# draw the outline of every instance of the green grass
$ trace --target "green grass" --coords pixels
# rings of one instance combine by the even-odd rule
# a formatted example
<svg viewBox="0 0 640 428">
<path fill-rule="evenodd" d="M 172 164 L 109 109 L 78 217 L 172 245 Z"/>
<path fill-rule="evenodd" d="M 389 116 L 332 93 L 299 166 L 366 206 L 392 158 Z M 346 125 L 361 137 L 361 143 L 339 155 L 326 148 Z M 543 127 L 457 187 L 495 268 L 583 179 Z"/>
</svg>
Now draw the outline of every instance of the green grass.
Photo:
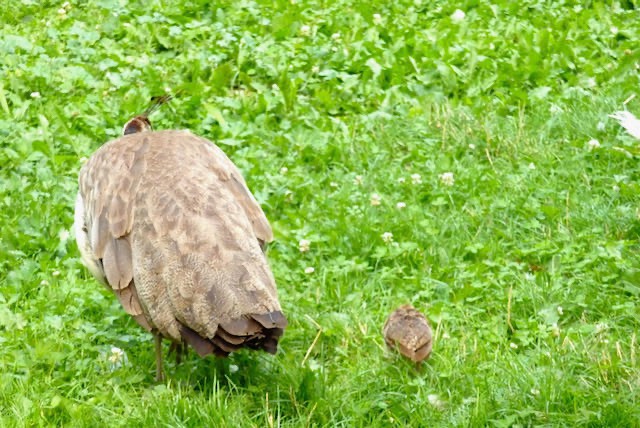
<svg viewBox="0 0 640 428">
<path fill-rule="evenodd" d="M 640 97 L 623 102 L 638 92 L 640 14 L 637 0 L 596 2 L 496 1 L 293 1 L 185 2 L 96 0 L 62 3 L 23 0 L 0 5 L 0 222 L 0 426 L 581 426 L 640 426 L 640 224 L 638 144 L 606 116 L 623 107 L 640 114 Z M 153 343 L 81 265 L 70 229 L 80 160 L 120 133 L 123 123 L 146 107 L 151 96 L 164 93 L 166 87 L 184 92 L 152 118 L 157 128 L 187 128 L 218 143 L 242 170 L 273 225 L 276 238 L 268 253 L 289 325 L 276 356 L 242 351 L 227 360 L 200 359 L 193 353 L 181 367 L 167 362 L 168 382 L 155 385 Z M 426 313 L 435 330 L 434 352 L 421 371 L 385 348 L 380 329 L 391 310 L 408 301 Z M 125 350 L 127 362 L 114 366 L 108 359 L 112 345 Z M 311 241 L 309 252 L 298 250 L 301 238 Z M 451 18 L 457 8 L 467 15 L 459 23 Z M 440 177 L 453 172 L 454 183 L 449 187 Z M 601 147 L 589 151 L 588 141 L 596 138 Z M 393 243 L 382 240 L 384 232 L 393 233 Z M 371 205 L 372 194 L 379 195 L 380 205 Z"/>
</svg>

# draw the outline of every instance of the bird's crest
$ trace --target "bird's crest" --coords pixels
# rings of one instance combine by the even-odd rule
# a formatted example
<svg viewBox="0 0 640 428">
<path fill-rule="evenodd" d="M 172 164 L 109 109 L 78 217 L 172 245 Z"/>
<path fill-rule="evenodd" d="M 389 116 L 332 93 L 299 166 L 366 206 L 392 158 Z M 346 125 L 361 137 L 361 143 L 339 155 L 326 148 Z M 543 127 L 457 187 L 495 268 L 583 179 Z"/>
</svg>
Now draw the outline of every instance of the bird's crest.
<svg viewBox="0 0 640 428">
<path fill-rule="evenodd" d="M 168 103 L 174 96 L 169 94 L 166 94 L 161 96 L 155 96 L 151 98 L 151 103 L 147 109 L 141 114 L 134 117 L 125 124 L 123 128 L 123 135 L 127 135 L 135 133 L 149 131 L 153 130 L 149 117 L 153 113 L 157 110 L 164 104 Z"/>
</svg>

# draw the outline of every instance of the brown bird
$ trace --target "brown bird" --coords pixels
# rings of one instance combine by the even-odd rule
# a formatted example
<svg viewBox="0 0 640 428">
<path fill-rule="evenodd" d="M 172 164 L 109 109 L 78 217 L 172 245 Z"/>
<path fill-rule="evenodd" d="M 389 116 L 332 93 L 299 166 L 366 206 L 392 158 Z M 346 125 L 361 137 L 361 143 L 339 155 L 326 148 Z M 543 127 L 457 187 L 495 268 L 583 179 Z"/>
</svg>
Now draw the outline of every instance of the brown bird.
<svg viewBox="0 0 640 428">
<path fill-rule="evenodd" d="M 402 305 L 390 315 L 383 328 L 384 339 L 387 345 L 391 348 L 397 348 L 401 354 L 418 364 L 429 358 L 432 350 L 432 332 L 427 320 L 423 314 L 410 305 Z"/>
<path fill-rule="evenodd" d="M 171 340 L 178 360 L 189 344 L 201 356 L 212 354 L 224 356 L 243 347 L 275 353 L 278 341 L 287 323 L 278 301 L 275 281 L 264 253 L 266 244 L 273 239 L 272 230 L 260 206 L 249 190 L 240 172 L 220 148 L 211 142 L 186 131 L 152 131 L 148 116 L 164 99 L 126 124 L 123 131 L 126 135 L 105 144 L 95 152 L 82 168 L 79 175 L 79 190 L 75 207 L 75 233 L 83 262 L 97 279 L 113 291 L 126 311 L 155 338 L 157 380 L 164 378 L 161 344 L 163 338 Z"/>
</svg>

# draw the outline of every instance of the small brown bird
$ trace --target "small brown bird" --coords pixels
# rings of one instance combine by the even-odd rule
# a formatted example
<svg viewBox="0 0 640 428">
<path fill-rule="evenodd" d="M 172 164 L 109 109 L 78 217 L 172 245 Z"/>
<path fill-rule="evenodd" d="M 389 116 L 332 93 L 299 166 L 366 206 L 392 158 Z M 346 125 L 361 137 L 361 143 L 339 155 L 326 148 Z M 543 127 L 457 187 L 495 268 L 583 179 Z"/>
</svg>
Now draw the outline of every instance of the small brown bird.
<svg viewBox="0 0 640 428">
<path fill-rule="evenodd" d="M 225 356 L 244 347 L 275 353 L 278 341 L 287 324 L 278 300 L 275 281 L 263 250 L 273 237 L 271 228 L 260 206 L 249 190 L 240 172 L 220 148 L 211 142 L 186 131 L 152 131 L 148 115 L 167 99 L 161 99 L 141 115 L 128 122 L 123 131 L 126 135 L 105 144 L 95 152 L 82 168 L 79 175 L 79 192 L 76 200 L 74 229 L 83 262 L 95 277 L 112 290 L 126 311 L 144 328 L 154 334 L 156 349 L 156 379 L 163 379 L 161 340 L 169 339 L 179 358 L 189 344 L 201 357 L 210 354 Z"/>
<path fill-rule="evenodd" d="M 391 349 L 397 348 L 401 354 L 418 364 L 429 358 L 432 350 L 432 332 L 427 320 L 423 314 L 410 305 L 402 305 L 390 315 L 383 328 L 384 340 Z"/>
</svg>

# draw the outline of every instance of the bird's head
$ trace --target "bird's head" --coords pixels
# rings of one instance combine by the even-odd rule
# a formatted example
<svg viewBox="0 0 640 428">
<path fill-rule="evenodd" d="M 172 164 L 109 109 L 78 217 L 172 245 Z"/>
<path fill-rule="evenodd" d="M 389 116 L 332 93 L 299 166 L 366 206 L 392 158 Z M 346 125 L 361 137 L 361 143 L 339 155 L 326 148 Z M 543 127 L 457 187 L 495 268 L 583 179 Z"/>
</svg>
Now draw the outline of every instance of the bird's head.
<svg viewBox="0 0 640 428">
<path fill-rule="evenodd" d="M 123 135 L 127 135 L 135 133 L 144 132 L 153 130 L 150 122 L 147 116 L 145 114 L 134 117 L 126 123 L 123 128 Z"/>
<path fill-rule="evenodd" d="M 151 105 L 141 114 L 128 121 L 123 128 L 123 135 L 127 135 L 141 132 L 152 131 L 153 129 L 149 117 L 155 111 L 162 105 L 166 103 L 174 97 L 171 95 L 165 95 L 161 96 L 154 96 L 151 100 Z"/>
</svg>

